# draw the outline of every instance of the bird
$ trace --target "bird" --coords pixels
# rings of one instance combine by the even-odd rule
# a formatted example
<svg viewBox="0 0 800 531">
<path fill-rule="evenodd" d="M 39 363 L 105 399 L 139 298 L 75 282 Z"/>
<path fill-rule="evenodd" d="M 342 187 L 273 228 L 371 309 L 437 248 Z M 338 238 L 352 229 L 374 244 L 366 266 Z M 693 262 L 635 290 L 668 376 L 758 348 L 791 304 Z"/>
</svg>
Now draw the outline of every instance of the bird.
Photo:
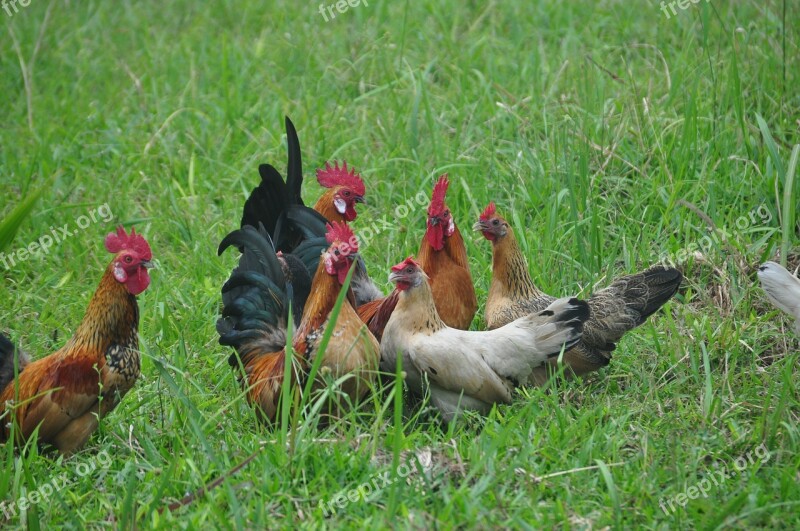
<svg viewBox="0 0 800 531">
<path fill-rule="evenodd" d="M 683 277 L 678 269 L 661 266 L 654 266 L 642 272 L 617 278 L 608 287 L 593 294 L 587 301 L 591 309 L 591 316 L 585 326 L 581 341 L 564 355 L 563 363 L 569 370 L 564 373 L 568 377 L 590 373 L 608 365 L 616 345 L 625 333 L 644 323 L 647 318 L 663 306 L 678 291 Z M 531 279 L 526 262 L 511 227 L 506 220 L 497 214 L 495 205 L 492 201 L 483 212 L 473 227 L 492 243 L 492 277 L 485 309 L 485 318 L 489 329 L 498 328 L 524 315 L 542 310 L 556 299 L 540 291 Z M 535 385 L 544 385 L 558 366 L 558 360 L 552 359 L 547 365 L 534 369 Z"/>
<path fill-rule="evenodd" d="M 757 275 L 764 291 L 772 304 L 795 319 L 794 332 L 800 335 L 800 279 L 775 262 L 767 261 L 759 267 Z"/>
<path fill-rule="evenodd" d="M 397 304 L 385 328 L 381 342 L 381 371 L 396 373 L 397 356 L 401 357 L 405 380 L 411 392 L 420 397 L 429 389 L 431 402 L 439 411 L 446 422 L 452 421 L 465 409 L 487 413 L 494 404 L 511 402 L 514 389 L 528 384 L 534 369 L 573 345 L 580 339 L 584 324 L 589 317 L 589 304 L 575 298 L 557 299 L 539 312 L 528 314 L 504 326 L 491 331 L 465 331 L 447 327 L 437 312 L 430 283 L 421 265 L 410 256 L 392 268 L 389 280 L 395 284 L 399 292 Z"/>
<path fill-rule="evenodd" d="M 83 447 L 97 427 L 99 420 L 113 410 L 138 379 L 141 367 L 138 335 L 139 313 L 137 298 L 150 284 L 149 270 L 152 266 L 152 253 L 148 242 L 132 228 L 129 235 L 122 226 L 105 237 L 105 249 L 114 256 L 104 273 L 81 322 L 74 334 L 60 350 L 33 362 L 8 339 L 0 334 L 0 404 L 6 404 L 0 426 L 0 442 L 5 442 L 13 436 L 17 443 L 25 443 L 36 433 L 36 443 L 44 447 L 51 447 L 68 456 Z"/>
<path fill-rule="evenodd" d="M 477 300 L 468 262 L 463 238 L 445 201 L 449 183 L 448 176 L 444 173 L 435 183 L 427 212 L 426 231 L 420 245 L 417 260 L 429 278 L 436 308 L 445 324 L 451 327 L 464 330 L 469 329 L 477 309 Z M 386 297 L 374 300 L 359 307 L 358 312 L 375 336 L 379 339 L 397 301 L 398 293 L 396 289 Z"/>
<path fill-rule="evenodd" d="M 312 209 L 304 205 L 301 193 L 303 179 L 302 168 L 302 158 L 299 139 L 294 125 L 287 115 L 285 119 L 288 157 L 286 181 L 271 164 L 260 164 L 259 171 L 261 182 L 252 191 L 245 203 L 240 226 L 250 225 L 256 229 L 262 223 L 273 242 L 277 251 L 288 252 L 310 235 L 303 229 L 310 224 L 306 222 L 299 225 L 295 222 L 299 217 L 309 218 L 315 212 L 322 224 L 329 221 L 350 222 L 357 218 L 356 204 L 365 202 L 365 185 L 360 175 L 344 161 L 341 166 L 335 160 L 332 166 L 329 161 L 316 172 L 317 182 L 327 189 L 319 198 Z M 359 257 L 351 284 L 358 304 L 362 304 L 383 296 L 382 292 L 369 277 L 363 258 Z"/>
<path fill-rule="evenodd" d="M 221 344 L 233 347 L 236 352 L 228 360 L 235 369 L 241 366 L 240 381 L 247 392 L 248 401 L 254 406 L 260 419 L 267 423 L 274 423 L 284 375 L 289 310 L 292 288 L 266 230 L 247 225 L 227 235 L 218 249 L 220 254 L 232 245 L 238 247 L 242 253 L 239 264 L 223 287 L 223 312 L 216 324 Z M 355 313 L 352 291 L 347 294 L 348 300 L 342 305 L 335 323 L 331 322 L 330 315 L 358 251 L 358 242 L 351 228 L 345 222 L 333 222 L 326 225 L 326 248 L 322 255 L 318 254 L 309 295 L 292 335 L 294 356 L 292 385 L 302 385 L 316 356 L 322 355 L 320 373 L 326 373 L 336 379 L 352 376 L 344 380 L 340 388 L 354 404 L 368 392 L 377 374 L 379 358 L 378 342 Z M 335 326 L 325 351 L 320 353 L 320 343 L 327 327 Z"/>
</svg>

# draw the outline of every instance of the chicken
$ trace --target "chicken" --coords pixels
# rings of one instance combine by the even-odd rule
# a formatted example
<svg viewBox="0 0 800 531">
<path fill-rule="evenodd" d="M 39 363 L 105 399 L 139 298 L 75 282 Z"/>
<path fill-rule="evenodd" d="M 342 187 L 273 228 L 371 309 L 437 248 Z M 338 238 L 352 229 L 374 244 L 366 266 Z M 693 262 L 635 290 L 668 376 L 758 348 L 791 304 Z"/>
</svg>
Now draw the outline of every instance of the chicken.
<svg viewBox="0 0 800 531">
<path fill-rule="evenodd" d="M 760 266 L 757 274 L 763 289 L 772 304 L 795 319 L 794 328 L 795 332 L 800 336 L 800 280 L 780 265 L 774 262 L 769 261 Z"/>
<path fill-rule="evenodd" d="M 640 325 L 663 305 L 677 292 L 682 280 L 682 275 L 677 269 L 660 266 L 655 266 L 643 272 L 618 278 L 608 287 L 592 295 L 588 300 L 592 315 L 585 326 L 582 339 L 574 348 L 565 353 L 563 361 L 572 374 L 580 375 L 598 370 L 608 364 L 616 344 L 626 332 Z M 492 278 L 486 306 L 486 321 L 489 329 L 495 329 L 532 312 L 539 312 L 553 302 L 555 298 L 540 291 L 534 284 L 528 272 L 526 262 L 511 228 L 504 218 L 497 215 L 494 203 L 490 203 L 473 227 L 492 243 L 493 253 Z M 543 385 L 557 366 L 557 360 L 550 360 L 547 365 L 534 370 L 535 385 Z"/>
<path fill-rule="evenodd" d="M 437 312 L 428 278 L 420 264 L 410 257 L 392 268 L 390 281 L 395 283 L 399 292 L 397 304 L 386 326 L 381 343 L 381 371 L 395 373 L 398 354 L 402 357 L 402 365 L 409 388 L 416 396 L 424 393 L 427 381 L 432 403 L 440 410 L 444 419 L 450 422 L 463 408 L 487 413 L 495 403 L 510 403 L 514 387 L 527 384 L 534 369 L 580 340 L 584 322 L 590 317 L 588 303 L 572 298 L 558 299 L 541 312 L 527 315 L 493 331 L 463 331 L 448 327 Z"/>
<path fill-rule="evenodd" d="M 429 279 L 437 311 L 445 324 L 453 328 L 464 330 L 469 329 L 477 308 L 477 300 L 471 275 L 469 269 L 464 241 L 445 202 L 445 198 L 449 183 L 446 173 L 440 177 L 434 187 L 430 204 L 427 213 L 427 229 L 421 243 L 418 255 L 418 260 Z M 372 301 L 358 308 L 358 313 L 376 337 L 380 340 L 385 326 L 397 301 L 397 290 L 394 290 L 387 298 Z"/>
<path fill-rule="evenodd" d="M 220 247 L 220 254 L 229 246 L 236 245 L 243 251 L 239 264 L 223 287 L 223 313 L 217 324 L 221 344 L 232 346 L 237 352 L 228 360 L 233 367 L 241 365 L 244 371 L 240 379 L 247 392 L 248 400 L 256 409 L 261 419 L 269 423 L 275 420 L 283 380 L 287 337 L 289 303 L 292 287 L 265 231 L 246 226 L 226 236 Z M 358 250 L 358 243 L 352 231 L 345 223 L 333 222 L 327 226 L 326 240 L 329 245 L 321 256 L 317 254 L 318 263 L 300 321 L 292 336 L 295 361 L 294 385 L 301 384 L 320 349 L 320 343 L 327 327 L 335 326 L 321 360 L 320 373 L 328 373 L 335 379 L 352 375 L 343 381 L 340 388 L 354 404 L 368 392 L 377 374 L 379 355 L 378 343 L 358 317 L 351 302 L 342 305 L 336 323 L 331 323 L 329 317 Z"/>
<path fill-rule="evenodd" d="M 301 150 L 296 130 L 290 119 L 286 116 L 285 121 L 287 140 L 288 157 L 287 178 L 285 182 L 278 171 L 271 164 L 261 164 L 259 170 L 262 181 L 251 193 L 244 206 L 241 226 L 249 225 L 255 227 L 261 222 L 272 239 L 277 250 L 285 252 L 296 247 L 300 241 L 309 236 L 288 219 L 303 215 L 308 216 L 311 210 L 303 204 L 301 190 L 303 179 Z M 325 168 L 317 171 L 317 179 L 320 185 L 327 189 L 316 203 L 313 210 L 320 214 L 322 222 L 330 221 L 349 222 L 357 218 L 355 204 L 364 202 L 365 186 L 360 176 L 344 162 L 341 167 L 336 163 L 332 166 L 327 162 Z M 383 296 L 381 292 L 369 277 L 363 260 L 359 256 L 351 284 L 358 304 L 362 304 Z"/>
<path fill-rule="evenodd" d="M 129 235 L 120 227 L 105 238 L 105 248 L 115 256 L 107 268 L 80 324 L 72 338 L 59 351 L 31 363 L 24 355 L 14 356 L 15 348 L 5 336 L 0 341 L 0 403 L 5 405 L 4 417 L 0 426 L 0 443 L 8 440 L 13 434 L 18 444 L 27 441 L 38 427 L 38 444 L 53 446 L 64 454 L 70 454 L 81 448 L 98 426 L 98 421 L 111 411 L 134 385 L 140 373 L 140 356 L 138 338 L 139 311 L 136 297 L 149 286 L 152 253 L 147 241 L 133 229 Z"/>
</svg>

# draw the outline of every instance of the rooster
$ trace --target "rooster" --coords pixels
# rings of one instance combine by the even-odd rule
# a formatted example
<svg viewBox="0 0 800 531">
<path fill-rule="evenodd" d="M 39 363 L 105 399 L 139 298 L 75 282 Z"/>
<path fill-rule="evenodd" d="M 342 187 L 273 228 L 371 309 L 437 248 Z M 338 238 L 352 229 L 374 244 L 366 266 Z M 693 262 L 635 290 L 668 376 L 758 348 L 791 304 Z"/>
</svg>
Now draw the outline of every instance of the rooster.
<svg viewBox="0 0 800 531">
<path fill-rule="evenodd" d="M 663 305 L 677 292 L 682 280 L 682 275 L 677 269 L 660 266 L 655 266 L 643 272 L 618 278 L 609 286 L 591 296 L 588 300 L 592 315 L 585 326 L 582 340 L 564 355 L 563 362 L 576 376 L 598 370 L 608 364 L 616 344 L 626 332 L 640 325 Z M 526 262 L 511 228 L 505 219 L 497 215 L 494 203 L 490 203 L 473 227 L 492 243 L 493 253 L 492 278 L 486 306 L 486 321 L 489 329 L 495 329 L 529 313 L 541 311 L 556 299 L 538 290 L 528 272 Z M 550 360 L 548 365 L 534 369 L 534 380 L 537 385 L 543 385 L 552 371 L 557 365 L 557 360 Z"/>
<path fill-rule="evenodd" d="M 226 236 L 220 247 L 220 253 L 233 244 L 243 252 L 239 264 L 222 289 L 224 306 L 222 315 L 217 324 L 221 344 L 232 346 L 237 352 L 228 360 L 233 367 L 241 365 L 245 371 L 240 380 L 247 390 L 248 400 L 255 406 L 261 418 L 268 422 L 274 422 L 284 373 L 288 322 L 289 301 L 292 297 L 292 284 L 286 280 L 286 269 L 281 263 L 265 230 L 247 226 Z M 298 370 L 294 376 L 295 384 L 301 383 L 305 372 L 319 353 L 320 342 L 328 326 L 336 326 L 321 360 L 321 373 L 330 373 L 335 380 L 347 375 L 354 376 L 342 382 L 341 389 L 354 404 L 368 391 L 377 372 L 379 347 L 376 340 L 357 316 L 352 304 L 352 293 L 347 293 L 350 301 L 342 305 L 336 323 L 331 323 L 329 317 L 350 268 L 356 259 L 358 244 L 352 231 L 345 223 L 333 222 L 327 226 L 326 240 L 328 244 L 322 256 L 316 255 L 316 266 L 308 298 L 296 329 L 293 333 L 293 349 Z"/>
<path fill-rule="evenodd" d="M 6 404 L 0 429 L 0 442 L 8 440 L 13 430 L 18 443 L 26 441 L 38 430 L 38 444 L 53 446 L 64 454 L 70 454 L 81 448 L 98 426 L 98 421 L 112 410 L 134 385 L 140 373 L 140 357 L 138 339 L 139 312 L 136 297 L 150 285 L 151 250 L 146 240 L 133 229 L 129 235 L 120 227 L 105 238 L 105 247 L 114 257 L 105 272 L 78 329 L 65 346 L 53 354 L 32 362 L 25 355 L 18 352 L 7 338 L 0 336 L 0 404 Z"/>
<path fill-rule="evenodd" d="M 303 179 L 301 150 L 296 130 L 290 119 L 286 116 L 285 121 L 287 139 L 288 159 L 286 182 L 271 164 L 263 164 L 258 167 L 262 181 L 252 192 L 245 204 L 241 224 L 257 227 L 262 223 L 278 251 L 286 252 L 296 247 L 300 241 L 309 236 L 294 221 L 300 216 L 308 217 L 311 209 L 305 206 L 301 196 L 301 190 Z M 313 209 L 323 221 L 351 222 L 357 218 L 356 204 L 365 202 L 365 185 L 360 176 L 344 162 L 341 167 L 336 161 L 333 166 L 326 162 L 325 168 L 317 170 L 317 182 L 327 189 L 317 201 Z M 358 304 L 363 304 L 382 296 L 381 291 L 369 277 L 363 260 L 359 257 L 351 284 Z"/>
<path fill-rule="evenodd" d="M 590 316 L 587 302 L 572 298 L 557 299 L 540 312 L 527 315 L 493 331 L 463 331 L 448 327 L 437 312 L 428 278 L 420 264 L 410 257 L 392 268 L 389 280 L 395 283 L 399 292 L 397 304 L 386 326 L 381 343 L 381 370 L 394 373 L 398 355 L 402 356 L 402 365 L 409 388 L 415 395 L 422 395 L 425 389 L 424 380 L 428 379 L 431 399 L 446 421 L 451 421 L 463 408 L 487 413 L 495 403 L 510 403 L 514 387 L 527 384 L 534 369 L 560 353 L 562 348 L 569 348 L 580 339 L 584 323 Z"/>
<path fill-rule="evenodd" d="M 777 263 L 769 261 L 760 266 L 757 274 L 762 287 L 771 303 L 794 318 L 795 322 L 794 330 L 800 336 L 800 279 L 799 279 Z"/>
<path fill-rule="evenodd" d="M 453 328 L 464 330 L 469 328 L 477 309 L 477 300 L 471 275 L 469 270 L 464 241 L 445 202 L 445 198 L 449 183 L 446 173 L 440 177 L 434 187 L 430 204 L 428 208 L 426 232 L 422 240 L 418 256 L 418 260 L 429 279 L 437 311 L 444 323 Z M 359 307 L 358 312 L 375 336 L 380 340 L 385 326 L 398 300 L 398 291 L 394 290 L 386 299 L 378 299 Z"/>
</svg>

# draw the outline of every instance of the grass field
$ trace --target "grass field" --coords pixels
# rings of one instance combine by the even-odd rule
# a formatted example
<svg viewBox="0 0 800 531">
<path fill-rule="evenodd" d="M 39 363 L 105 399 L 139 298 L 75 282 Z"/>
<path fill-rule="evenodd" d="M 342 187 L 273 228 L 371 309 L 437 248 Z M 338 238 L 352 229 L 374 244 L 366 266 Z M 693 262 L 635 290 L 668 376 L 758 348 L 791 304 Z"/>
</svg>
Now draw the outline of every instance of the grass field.
<svg viewBox="0 0 800 531">
<path fill-rule="evenodd" d="M 18 249 L 68 223 L 75 233 L 49 250 L 0 268 L 0 329 L 37 358 L 61 346 L 78 324 L 109 257 L 101 242 L 118 222 L 147 235 L 159 266 L 141 301 L 142 379 L 78 455 L 70 458 L 0 446 L 5 471 L 0 478 L 0 527 L 137 528 L 391 527 L 402 528 L 790 528 L 800 525 L 799 341 L 788 318 L 771 307 L 756 282 L 756 266 L 786 248 L 790 264 L 797 265 L 800 233 L 792 209 L 800 194 L 787 188 L 791 149 L 800 142 L 798 4 L 773 0 L 703 1 L 672 12 L 653 1 L 371 1 L 324 18 L 316 3 L 233 1 L 35 1 L 4 10 L 0 52 L 0 217 L 39 186 L 46 190 L 9 249 Z M 687 276 L 680 296 L 621 342 L 609 367 L 584 379 L 521 393 L 513 404 L 444 428 L 426 411 L 401 415 L 391 392 L 327 428 L 267 429 L 257 423 L 216 339 L 221 287 L 236 260 L 233 252 L 217 258 L 216 245 L 239 221 L 244 200 L 258 179 L 257 165 L 268 161 L 285 172 L 284 114 L 297 125 L 305 161 L 304 197 L 313 202 L 320 192 L 312 171 L 328 160 L 345 159 L 362 172 L 370 205 L 361 208 L 355 228 L 392 221 L 362 249 L 371 274 L 388 290 L 388 268 L 418 248 L 424 225 L 424 208 L 396 217 L 394 207 L 430 190 L 434 176 L 450 173 L 449 204 L 464 234 L 479 301 L 485 301 L 490 278 L 491 246 L 468 229 L 490 199 L 512 218 L 538 286 L 555 295 L 589 295 L 594 287 L 662 260 L 674 260 Z M 346 495 L 366 483 L 373 485 L 367 499 Z M 472 327 L 483 328 L 482 307 Z"/>
</svg>

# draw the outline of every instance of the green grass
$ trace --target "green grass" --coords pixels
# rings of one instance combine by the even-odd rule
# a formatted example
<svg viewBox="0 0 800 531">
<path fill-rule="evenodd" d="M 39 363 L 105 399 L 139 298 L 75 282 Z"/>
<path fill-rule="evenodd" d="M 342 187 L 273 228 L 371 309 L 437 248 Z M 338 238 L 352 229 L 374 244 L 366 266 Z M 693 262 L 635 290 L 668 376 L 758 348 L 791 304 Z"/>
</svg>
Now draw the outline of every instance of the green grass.
<svg viewBox="0 0 800 531">
<path fill-rule="evenodd" d="M 150 288 L 140 297 L 143 377 L 79 455 L 68 459 L 0 447 L 6 473 L 0 476 L 0 501 L 15 502 L 65 473 L 70 484 L 0 526 L 247 528 L 308 526 L 653 528 L 784 527 L 799 525 L 798 339 L 756 286 L 755 267 L 785 246 L 798 264 L 797 188 L 791 151 L 799 141 L 797 4 L 778 1 L 699 2 L 667 20 L 656 2 L 546 0 L 530 2 L 369 1 L 325 23 L 315 3 L 231 1 L 41 1 L 3 18 L 0 42 L 0 216 L 7 216 L 29 193 L 48 185 L 6 253 L 108 202 L 115 220 L 97 224 L 7 270 L 0 262 L 0 327 L 37 358 L 56 349 L 74 332 L 108 258 L 101 241 L 115 223 L 132 224 L 150 240 L 158 265 Z M 257 164 L 268 161 L 285 171 L 284 113 L 298 126 L 305 166 L 304 196 L 311 202 L 320 194 L 312 171 L 331 158 L 352 162 L 367 181 L 368 203 L 353 226 L 368 227 L 448 171 L 452 179 L 448 202 L 464 235 L 480 301 L 485 301 L 491 264 L 489 244 L 468 230 L 490 199 L 513 220 L 537 284 L 554 295 L 580 294 L 694 246 L 716 226 L 718 235 L 704 254 L 680 261 L 687 278 L 682 295 L 621 342 L 609 367 L 582 380 L 521 393 L 515 403 L 443 428 L 427 412 L 405 413 L 392 389 L 328 428 L 268 429 L 257 424 L 214 332 L 222 285 L 235 261 L 234 253 L 216 257 L 217 242 L 238 223 L 244 198 L 258 180 Z M 419 247 L 425 210 L 417 208 L 380 233 L 363 251 L 373 277 L 383 282 L 391 266 Z M 718 466 L 727 468 L 763 444 L 771 455 L 669 515 L 660 510 L 659 501 L 688 491 Z M 322 504 L 387 472 L 392 484 L 323 520 Z M 79 476 L 104 450 L 111 463 Z M 218 483 L 172 513 L 166 506 Z"/>
</svg>

